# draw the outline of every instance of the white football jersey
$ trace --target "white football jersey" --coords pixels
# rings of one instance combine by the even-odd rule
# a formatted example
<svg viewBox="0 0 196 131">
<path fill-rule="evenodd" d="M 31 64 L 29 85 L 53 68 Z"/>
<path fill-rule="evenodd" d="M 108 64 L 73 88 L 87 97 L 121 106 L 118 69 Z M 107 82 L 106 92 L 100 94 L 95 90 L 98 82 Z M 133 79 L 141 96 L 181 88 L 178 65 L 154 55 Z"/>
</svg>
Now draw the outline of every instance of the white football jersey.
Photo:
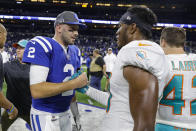
<svg viewBox="0 0 196 131">
<path fill-rule="evenodd" d="M 177 55 L 167 55 L 168 60 L 170 69 L 169 78 L 167 81 L 167 84 L 164 89 L 162 97 L 160 100 L 157 118 L 157 123 L 160 123 L 178 127 L 192 129 L 196 129 L 196 54 L 179 54 Z"/>
<path fill-rule="evenodd" d="M 130 112 L 129 101 L 129 85 L 125 78 L 123 76 L 123 67 L 128 65 L 132 65 L 141 68 L 150 72 L 155 76 L 156 76 L 159 81 L 159 89 L 160 93 L 159 93 L 161 96 L 161 91 L 163 90 L 165 77 L 167 76 L 168 72 L 168 66 L 166 58 L 164 52 L 160 46 L 156 43 L 149 41 L 143 40 L 141 41 L 133 41 L 128 44 L 122 48 L 121 49 L 118 54 L 116 62 L 114 68 L 112 72 L 112 76 L 110 82 L 110 90 L 111 94 L 108 101 L 107 113 L 104 120 L 103 119 L 103 124 L 100 130 L 101 131 L 130 131 L 133 129 L 134 123 Z M 141 81 L 142 83 L 142 79 L 141 77 Z"/>
</svg>

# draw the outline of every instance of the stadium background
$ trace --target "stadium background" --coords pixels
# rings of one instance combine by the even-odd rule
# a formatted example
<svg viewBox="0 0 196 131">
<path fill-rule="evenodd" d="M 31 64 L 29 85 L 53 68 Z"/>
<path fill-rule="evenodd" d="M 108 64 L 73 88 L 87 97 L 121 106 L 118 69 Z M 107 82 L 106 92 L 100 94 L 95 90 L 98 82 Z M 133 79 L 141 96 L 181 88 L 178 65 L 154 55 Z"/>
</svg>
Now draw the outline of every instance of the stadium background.
<svg viewBox="0 0 196 131">
<path fill-rule="evenodd" d="M 189 52 L 194 52 L 196 47 L 196 7 L 196 0 L 93 0 L 27 0 L 0 0 L 0 22 L 4 24 L 8 31 L 8 35 L 5 47 L 5 50 L 13 57 L 10 59 L 14 59 L 15 53 L 15 49 L 12 48 L 12 44 L 22 39 L 30 39 L 37 35 L 46 36 L 52 37 L 54 32 L 53 20 L 37 20 L 39 19 L 30 20 L 30 17 L 50 17 L 54 18 L 60 13 L 66 10 L 70 10 L 76 12 L 80 19 L 91 20 L 103 20 L 107 22 L 90 22 L 86 23 L 87 27 L 88 28 L 79 30 L 79 38 L 77 39 L 75 44 L 80 48 L 84 60 L 83 64 L 83 68 L 85 71 L 85 60 L 88 54 L 92 52 L 92 50 L 96 48 L 100 49 L 102 55 L 104 56 L 108 47 L 114 48 L 113 52 L 117 54 L 117 45 L 115 39 L 115 33 L 117 30 L 117 24 L 112 24 L 108 24 L 108 21 L 111 23 L 111 21 L 118 21 L 121 15 L 125 12 L 127 8 L 135 4 L 149 7 L 157 14 L 159 23 L 165 23 L 160 26 L 153 27 L 153 40 L 159 43 L 159 38 L 161 30 L 165 26 L 174 26 L 171 24 L 178 24 L 178 26 L 185 27 L 187 34 L 187 41 L 185 49 Z M 77 92 L 77 97 L 78 101 L 83 103 L 92 104 L 98 106 L 104 107 L 88 97 Z M 102 88 L 105 84 L 105 77 L 102 80 Z M 19 19 L 15 19 L 14 17 L 8 17 L 10 16 L 19 16 Z M 6 90 L 6 85 L 4 82 L 4 93 Z M 20 16 L 28 16 L 27 20 L 26 18 Z"/>
</svg>

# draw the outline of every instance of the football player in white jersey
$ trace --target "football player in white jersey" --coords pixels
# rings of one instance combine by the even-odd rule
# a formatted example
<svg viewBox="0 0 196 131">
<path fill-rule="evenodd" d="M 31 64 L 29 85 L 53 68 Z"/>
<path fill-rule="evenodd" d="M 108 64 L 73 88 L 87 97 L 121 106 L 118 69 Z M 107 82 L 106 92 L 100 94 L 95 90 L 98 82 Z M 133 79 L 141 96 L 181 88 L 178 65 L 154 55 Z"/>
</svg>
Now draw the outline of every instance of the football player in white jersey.
<svg viewBox="0 0 196 131">
<path fill-rule="evenodd" d="M 140 6 L 134 6 L 129 8 L 125 14 L 121 17 L 120 22 L 120 26 L 116 34 L 117 38 L 117 42 L 120 47 L 122 47 L 118 53 L 116 63 L 112 72 L 112 75 L 110 83 L 110 96 L 108 100 L 107 114 L 99 131 L 153 131 L 155 126 L 155 121 L 158 103 L 158 97 L 161 93 L 164 86 L 164 80 L 168 73 L 168 65 L 165 65 L 166 59 L 164 52 L 160 46 L 156 43 L 150 41 L 152 35 L 151 31 L 153 24 L 156 24 L 157 20 L 156 15 L 148 8 Z"/>
<path fill-rule="evenodd" d="M 159 105 L 157 118 L 156 131 L 196 131 L 196 54 L 186 53 L 184 50 L 184 46 L 186 39 L 186 33 L 183 28 L 173 27 L 168 27 L 163 30 L 161 34 L 160 43 L 164 50 L 169 62 L 169 66 L 170 70 L 169 77 L 167 80 L 167 84 L 164 89 L 162 97 L 160 100 Z"/>
<path fill-rule="evenodd" d="M 153 131 L 155 126 L 155 121 L 158 103 L 158 97 L 161 93 L 163 89 L 168 72 L 168 66 L 166 58 L 164 52 L 160 46 L 156 43 L 149 41 L 152 35 L 151 31 L 153 24 L 156 24 L 157 19 L 155 14 L 148 8 L 140 6 L 134 6 L 129 8 L 125 14 L 121 17 L 120 22 L 120 27 L 116 33 L 119 47 L 122 47 L 118 53 L 116 63 L 113 69 L 110 84 L 110 95 L 108 100 L 107 113 L 99 130 L 100 131 Z M 107 98 L 107 94 L 96 91 L 89 87 L 82 92 L 104 104 Z M 101 98 L 98 96 L 104 96 Z"/>
</svg>

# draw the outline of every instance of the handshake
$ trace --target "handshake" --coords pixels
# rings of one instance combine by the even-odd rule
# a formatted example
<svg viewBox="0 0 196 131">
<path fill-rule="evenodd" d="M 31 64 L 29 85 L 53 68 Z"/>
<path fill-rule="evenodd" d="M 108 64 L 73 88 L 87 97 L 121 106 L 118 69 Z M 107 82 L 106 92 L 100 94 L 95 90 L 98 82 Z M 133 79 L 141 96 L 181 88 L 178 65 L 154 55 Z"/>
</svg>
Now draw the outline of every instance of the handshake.
<svg viewBox="0 0 196 131">
<path fill-rule="evenodd" d="M 77 88 L 76 91 L 77 91 L 84 94 L 86 93 L 89 87 L 86 85 L 85 86 L 81 88 Z M 73 74 L 69 80 L 72 80 L 76 78 L 83 73 L 79 70 L 79 71 Z"/>
</svg>

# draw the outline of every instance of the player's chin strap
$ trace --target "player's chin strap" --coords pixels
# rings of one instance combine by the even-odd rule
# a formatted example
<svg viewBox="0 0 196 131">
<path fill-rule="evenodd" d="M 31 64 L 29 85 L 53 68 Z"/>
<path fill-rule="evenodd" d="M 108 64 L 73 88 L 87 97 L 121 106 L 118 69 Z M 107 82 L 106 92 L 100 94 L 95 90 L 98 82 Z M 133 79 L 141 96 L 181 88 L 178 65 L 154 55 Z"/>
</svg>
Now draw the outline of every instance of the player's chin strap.
<svg viewBox="0 0 196 131">
<path fill-rule="evenodd" d="M 73 117 L 76 125 L 77 131 L 83 131 L 80 121 L 80 116 L 77 103 L 75 100 L 74 102 L 72 102 L 70 106 L 72 114 L 73 114 Z"/>
</svg>

